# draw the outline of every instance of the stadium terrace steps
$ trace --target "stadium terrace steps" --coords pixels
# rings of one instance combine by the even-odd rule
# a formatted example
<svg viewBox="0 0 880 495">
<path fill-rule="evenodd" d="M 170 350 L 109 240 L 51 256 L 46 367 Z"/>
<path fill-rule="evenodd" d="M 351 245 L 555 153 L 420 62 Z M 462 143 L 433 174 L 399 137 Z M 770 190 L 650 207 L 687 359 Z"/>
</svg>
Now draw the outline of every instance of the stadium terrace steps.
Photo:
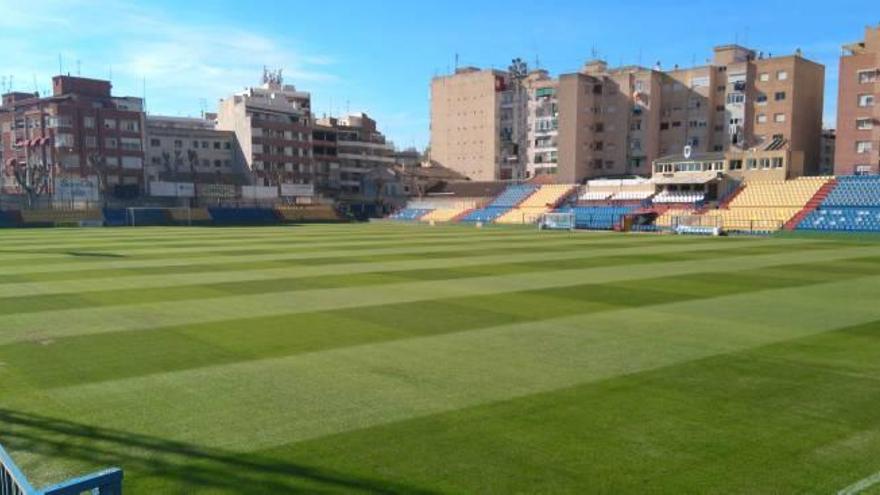
<svg viewBox="0 0 880 495">
<path fill-rule="evenodd" d="M 827 195 L 810 211 L 805 214 L 792 228 L 796 230 L 811 231 L 844 232 L 880 232 L 880 176 L 850 176 L 839 178 L 831 187 L 827 188 Z"/>
<path fill-rule="evenodd" d="M 728 231 L 774 232 L 780 230 L 800 212 L 830 179 L 823 177 L 804 177 L 786 181 L 750 181 L 729 204 L 727 209 L 718 209 L 709 211 L 703 214 L 706 225 L 716 226 Z"/>
<path fill-rule="evenodd" d="M 405 208 L 390 216 L 389 218 L 393 220 L 404 221 L 417 221 L 432 211 L 428 209 Z"/>
<path fill-rule="evenodd" d="M 461 222 L 474 223 L 492 223 L 502 216 L 520 205 L 538 189 L 538 186 L 531 184 L 511 185 L 499 196 L 487 206 L 484 208 L 475 210 L 463 218 Z"/>
<path fill-rule="evenodd" d="M 515 207 L 503 215 L 497 218 L 496 223 L 509 224 L 528 224 L 537 222 L 543 215 L 552 211 L 561 205 L 567 198 L 573 194 L 576 189 L 575 185 L 557 184 L 550 184 L 542 186 Z"/>
<path fill-rule="evenodd" d="M 838 183 L 836 179 L 832 179 L 823 185 L 820 189 L 801 211 L 785 225 L 784 229 L 788 231 L 792 231 L 796 229 L 799 224 L 811 213 L 820 207 L 826 199 L 835 189 Z"/>
</svg>

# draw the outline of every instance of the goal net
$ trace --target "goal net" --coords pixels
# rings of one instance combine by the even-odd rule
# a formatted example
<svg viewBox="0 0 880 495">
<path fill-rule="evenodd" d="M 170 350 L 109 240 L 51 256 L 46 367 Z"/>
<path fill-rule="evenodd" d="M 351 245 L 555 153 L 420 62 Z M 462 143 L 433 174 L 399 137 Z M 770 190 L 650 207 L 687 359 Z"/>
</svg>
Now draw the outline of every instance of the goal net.
<svg viewBox="0 0 880 495">
<path fill-rule="evenodd" d="M 540 230 L 574 230 L 576 225 L 574 213 L 568 212 L 570 213 L 547 213 L 542 215 L 538 224 Z"/>
</svg>

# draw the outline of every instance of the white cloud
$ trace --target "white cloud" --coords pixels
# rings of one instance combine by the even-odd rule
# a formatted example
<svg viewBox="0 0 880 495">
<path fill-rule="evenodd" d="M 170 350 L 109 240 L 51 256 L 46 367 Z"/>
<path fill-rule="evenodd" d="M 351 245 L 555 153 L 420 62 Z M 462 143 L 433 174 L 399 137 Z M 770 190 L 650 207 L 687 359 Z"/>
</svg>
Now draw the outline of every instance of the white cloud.
<svg viewBox="0 0 880 495">
<path fill-rule="evenodd" d="M 150 111 L 176 114 L 197 112 L 202 99 L 212 102 L 259 81 L 262 67 L 283 68 L 287 80 L 294 83 L 333 84 L 339 80 L 332 72 L 333 59 L 321 53 L 306 53 L 287 40 L 274 38 L 232 25 L 191 23 L 149 8 L 117 0 L 43 0 L 23 9 L 19 0 L 0 0 L 0 40 L 5 52 L 1 73 L 15 75 L 17 89 L 32 90 L 31 77 L 39 77 L 39 87 L 48 87 L 48 78 L 57 72 L 59 53 L 64 57 L 64 71 L 73 72 L 78 60 L 82 60 L 83 76 L 107 77 L 112 68 L 114 86 L 118 93 L 140 94 L 145 79 Z"/>
</svg>

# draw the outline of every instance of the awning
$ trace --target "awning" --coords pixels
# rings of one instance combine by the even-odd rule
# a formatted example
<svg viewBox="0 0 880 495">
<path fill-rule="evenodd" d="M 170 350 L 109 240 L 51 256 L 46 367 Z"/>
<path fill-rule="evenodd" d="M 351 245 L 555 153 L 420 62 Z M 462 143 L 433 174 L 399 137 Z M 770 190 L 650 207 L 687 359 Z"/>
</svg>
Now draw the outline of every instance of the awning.
<svg viewBox="0 0 880 495">
<path fill-rule="evenodd" d="M 656 175 L 652 180 L 655 184 L 662 185 L 699 185 L 708 183 L 719 179 L 723 176 L 720 172 L 710 171 L 705 172 L 693 173 L 684 173 L 661 175 Z"/>
</svg>

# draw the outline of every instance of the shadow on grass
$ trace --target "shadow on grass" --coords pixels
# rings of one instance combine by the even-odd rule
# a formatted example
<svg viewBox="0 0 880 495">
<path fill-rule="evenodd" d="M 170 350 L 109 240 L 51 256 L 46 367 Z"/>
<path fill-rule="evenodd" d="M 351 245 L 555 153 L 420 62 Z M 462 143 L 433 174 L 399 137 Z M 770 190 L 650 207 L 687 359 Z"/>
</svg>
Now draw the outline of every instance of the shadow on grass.
<svg viewBox="0 0 880 495">
<path fill-rule="evenodd" d="M 156 487 L 163 492 L 187 493 L 202 490 L 249 494 L 282 493 L 316 493 L 331 492 L 393 494 L 428 494 L 433 492 L 396 483 L 347 475 L 331 471 L 252 454 L 240 454 L 89 425 L 32 414 L 0 409 L 0 440 L 11 452 L 28 453 L 48 458 L 85 465 L 92 469 L 119 466 L 125 471 L 127 492 L 155 492 Z"/>
<path fill-rule="evenodd" d="M 127 256 L 113 253 L 103 253 L 87 252 L 83 252 L 69 251 L 62 254 L 64 254 L 75 257 L 84 257 L 107 258 L 124 258 Z"/>
</svg>

